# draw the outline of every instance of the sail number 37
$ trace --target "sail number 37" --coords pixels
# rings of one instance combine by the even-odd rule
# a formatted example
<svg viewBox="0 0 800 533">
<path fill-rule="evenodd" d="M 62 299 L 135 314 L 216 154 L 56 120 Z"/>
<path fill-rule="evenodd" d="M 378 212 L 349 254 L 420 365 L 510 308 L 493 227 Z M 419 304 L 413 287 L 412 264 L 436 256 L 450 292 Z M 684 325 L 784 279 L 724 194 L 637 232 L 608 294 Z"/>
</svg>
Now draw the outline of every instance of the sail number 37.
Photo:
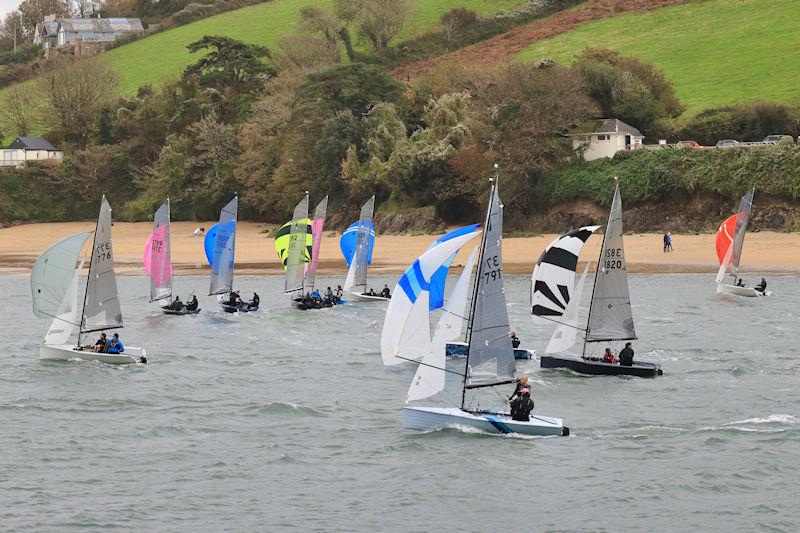
<svg viewBox="0 0 800 533">
<path fill-rule="evenodd" d="M 623 268 L 623 255 L 622 248 L 610 248 L 605 250 L 605 269 L 608 270 L 615 269 L 619 269 Z"/>
<path fill-rule="evenodd" d="M 493 257 L 487 258 L 485 259 L 486 263 L 486 269 L 483 274 L 485 279 L 485 282 L 494 281 L 501 279 L 502 270 L 501 269 L 500 260 L 498 255 L 494 255 Z"/>
</svg>

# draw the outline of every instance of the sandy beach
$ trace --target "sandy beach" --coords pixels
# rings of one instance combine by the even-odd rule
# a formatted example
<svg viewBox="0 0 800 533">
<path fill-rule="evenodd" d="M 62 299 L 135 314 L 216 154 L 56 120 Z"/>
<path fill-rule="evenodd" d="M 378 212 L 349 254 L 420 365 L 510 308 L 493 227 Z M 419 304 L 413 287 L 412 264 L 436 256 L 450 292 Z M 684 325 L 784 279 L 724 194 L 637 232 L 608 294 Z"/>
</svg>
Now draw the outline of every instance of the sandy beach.
<svg viewBox="0 0 800 533">
<path fill-rule="evenodd" d="M 647 273 L 715 272 L 718 268 L 713 234 L 693 235 L 673 235 L 674 252 L 663 254 L 661 234 L 631 234 L 625 236 L 625 249 L 629 271 Z M 38 255 L 54 242 L 71 234 L 94 230 L 94 222 L 30 224 L 0 229 L 0 271 L 10 273 L 28 271 Z M 747 235 L 742 263 L 744 271 L 800 273 L 800 233 L 753 232 Z M 237 230 L 236 261 L 238 273 L 279 275 L 282 271 L 271 235 L 275 226 L 249 222 L 240 222 Z M 428 246 L 435 236 L 423 235 L 378 235 L 371 271 L 388 274 L 401 273 Z M 202 237 L 193 237 L 193 230 L 200 225 L 208 229 L 215 223 L 177 222 L 172 224 L 172 259 L 178 275 L 199 274 L 208 270 L 204 254 Z M 141 262 L 144 243 L 151 230 L 151 224 L 116 222 L 113 231 L 113 246 L 119 274 L 144 275 Z M 547 235 L 519 238 L 509 237 L 504 240 L 504 271 L 515 274 L 529 274 L 543 249 L 556 235 Z M 339 233 L 326 232 L 321 251 L 320 273 L 327 275 L 345 275 L 345 265 L 339 250 Z M 589 240 L 580 259 L 595 261 L 602 239 L 599 235 Z M 458 265 L 464 258 L 457 258 Z"/>
</svg>

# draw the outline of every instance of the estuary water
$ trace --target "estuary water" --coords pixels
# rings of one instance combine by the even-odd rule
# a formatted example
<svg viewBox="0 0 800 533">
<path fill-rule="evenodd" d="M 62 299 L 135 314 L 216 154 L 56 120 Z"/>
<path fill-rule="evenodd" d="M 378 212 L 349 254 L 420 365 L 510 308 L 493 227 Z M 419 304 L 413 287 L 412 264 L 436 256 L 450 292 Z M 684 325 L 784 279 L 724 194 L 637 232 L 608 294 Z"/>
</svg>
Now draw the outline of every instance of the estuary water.
<svg viewBox="0 0 800 533">
<path fill-rule="evenodd" d="M 147 300 L 146 278 L 118 278 L 126 326 L 120 333 L 125 344 L 146 346 L 151 364 L 114 367 L 92 362 L 41 362 L 37 350 L 49 323 L 32 316 L 27 276 L 0 277 L 4 306 L 0 326 L 0 529 L 19 531 L 118 530 L 171 531 L 800 531 L 800 309 L 800 279 L 795 276 L 769 276 L 772 297 L 746 300 L 715 296 L 713 275 L 631 275 L 630 284 L 637 332 L 636 357 L 661 362 L 665 376 L 655 379 L 579 376 L 567 372 L 539 370 L 536 363 L 521 364 L 534 383 L 535 413 L 564 417 L 572 436 L 544 438 L 489 435 L 452 429 L 422 433 L 401 428 L 402 407 L 413 366 L 382 367 L 378 346 L 386 304 L 360 304 L 307 312 L 291 310 L 282 295 L 282 278 L 237 277 L 244 298 L 255 288 L 263 300 L 261 312 L 225 316 L 210 297 L 201 296 L 200 316 L 162 316 Z M 543 350 L 553 328 L 531 322 L 527 277 L 507 277 L 510 318 L 525 347 Z M 206 293 L 208 278 L 177 278 L 177 294 Z M 460 394 L 455 381 L 436 401 L 444 403 Z M 499 403 L 499 395 L 485 391 L 481 406 Z M 375 278 L 375 289 L 394 280 Z M 342 281 L 322 278 L 322 287 Z"/>
</svg>

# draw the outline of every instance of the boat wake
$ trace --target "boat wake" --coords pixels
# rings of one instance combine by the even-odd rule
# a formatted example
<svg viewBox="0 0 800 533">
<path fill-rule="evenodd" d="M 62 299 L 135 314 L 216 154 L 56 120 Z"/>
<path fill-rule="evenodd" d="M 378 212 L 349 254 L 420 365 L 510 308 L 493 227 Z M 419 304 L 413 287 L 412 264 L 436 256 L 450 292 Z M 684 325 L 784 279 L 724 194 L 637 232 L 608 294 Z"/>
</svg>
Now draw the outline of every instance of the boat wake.
<svg viewBox="0 0 800 533">
<path fill-rule="evenodd" d="M 265 404 L 253 404 L 240 411 L 245 416 L 257 416 L 263 414 L 290 414 L 293 416 L 303 415 L 313 417 L 324 417 L 325 414 L 310 407 L 286 402 L 272 402 Z"/>
</svg>

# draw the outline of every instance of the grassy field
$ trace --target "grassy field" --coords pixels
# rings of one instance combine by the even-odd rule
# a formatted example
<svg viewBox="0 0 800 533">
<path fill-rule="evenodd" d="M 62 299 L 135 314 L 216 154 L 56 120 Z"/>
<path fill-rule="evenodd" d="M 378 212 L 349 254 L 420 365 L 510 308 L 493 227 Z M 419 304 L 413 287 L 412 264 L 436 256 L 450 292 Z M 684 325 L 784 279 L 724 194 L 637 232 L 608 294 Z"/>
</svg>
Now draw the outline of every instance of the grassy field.
<svg viewBox="0 0 800 533">
<path fill-rule="evenodd" d="M 269 2 L 222 14 L 166 31 L 110 51 L 104 57 L 121 76 L 120 90 L 129 95 L 144 83 L 156 84 L 165 77 L 176 77 L 189 64 L 197 59 L 186 50 L 186 45 L 206 35 L 224 35 L 247 42 L 272 47 L 282 37 L 295 31 L 301 8 L 310 5 L 328 7 L 331 0 L 274 0 Z M 400 38 L 421 34 L 436 26 L 441 15 L 454 7 L 461 6 L 467 7 L 485 15 L 491 14 L 502 8 L 506 8 L 521 4 L 525 0 L 417 0 Z"/>
<path fill-rule="evenodd" d="M 549 58 L 568 63 L 586 47 L 603 47 L 616 49 L 623 55 L 634 56 L 660 67 L 674 83 L 679 96 L 687 106 L 686 114 L 693 114 L 710 107 L 761 100 L 789 103 L 799 101 L 798 78 L 800 71 L 800 0 L 707 0 L 648 12 L 627 14 L 584 24 L 576 29 L 553 38 L 536 43 L 516 56 L 523 61 Z"/>
</svg>

